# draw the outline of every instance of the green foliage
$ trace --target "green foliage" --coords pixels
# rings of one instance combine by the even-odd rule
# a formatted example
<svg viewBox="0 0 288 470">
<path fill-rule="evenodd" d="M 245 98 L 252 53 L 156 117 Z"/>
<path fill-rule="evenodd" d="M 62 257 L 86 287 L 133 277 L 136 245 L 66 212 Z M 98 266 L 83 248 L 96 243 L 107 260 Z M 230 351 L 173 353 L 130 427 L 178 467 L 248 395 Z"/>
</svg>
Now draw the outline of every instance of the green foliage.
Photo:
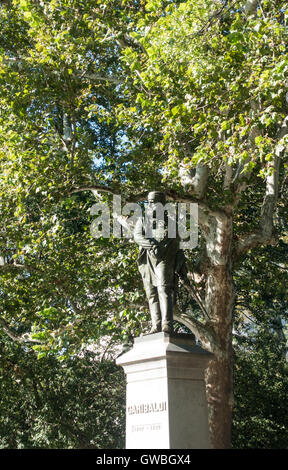
<svg viewBox="0 0 288 470">
<path fill-rule="evenodd" d="M 138 331 L 141 319 L 136 305 L 135 282 L 136 265 L 127 273 L 119 270 L 135 260 L 136 249 L 124 240 L 94 240 L 90 234 L 91 217 L 89 211 L 95 199 L 86 193 L 71 195 L 70 190 L 76 186 L 96 182 L 104 184 L 123 179 L 125 171 L 123 160 L 123 130 L 116 122 L 113 108 L 122 98 L 108 78 L 120 74 L 118 54 L 114 43 L 107 39 L 107 30 L 116 22 L 123 27 L 122 35 L 129 21 L 124 14 L 120 22 L 116 12 L 119 2 L 109 2 L 105 5 L 78 1 L 30 2 L 25 0 L 1 6 L 2 29 L 0 39 L 1 66 L 0 163 L 1 170 L 0 193 L 1 227 L 0 250 L 6 264 L 1 273 L 1 316 L 19 337 L 26 334 L 35 343 L 34 347 L 40 358 L 52 351 L 68 355 L 85 343 L 93 342 L 103 335 L 114 336 L 115 341 L 123 341 L 133 331 Z M 15 38 L 13 49 L 8 38 Z M 26 341 L 28 347 L 34 345 L 31 341 Z"/>
<path fill-rule="evenodd" d="M 236 350 L 235 379 L 235 404 L 233 418 L 233 435 L 232 444 L 234 448 L 285 449 L 287 444 L 287 396 L 288 386 L 287 361 L 283 355 L 282 349 L 279 345 L 279 339 L 267 330 L 256 330 L 254 334 L 250 332 L 245 339 L 242 339 Z"/>
<path fill-rule="evenodd" d="M 277 130 L 287 111 L 287 104 L 285 99 L 288 64 L 285 53 L 287 30 L 285 21 L 274 21 L 278 14 L 278 5 L 269 4 L 265 12 L 261 10 L 256 18 L 252 16 L 247 19 L 243 11 L 243 2 L 227 2 L 225 7 L 222 2 L 182 2 L 178 8 L 171 4 L 167 5 L 161 16 L 152 27 L 147 27 L 147 21 L 138 24 L 137 37 L 147 52 L 141 55 L 131 48 L 124 51 L 123 62 L 134 71 L 129 93 L 134 94 L 135 102 L 131 103 L 130 114 L 125 105 L 120 104 L 120 118 L 142 134 L 153 128 L 153 144 L 163 167 L 165 184 L 179 184 L 179 164 L 184 163 L 187 169 L 192 169 L 197 162 L 208 163 L 214 182 L 222 178 L 223 166 L 225 161 L 232 166 L 242 160 L 244 167 L 243 171 L 254 171 L 255 178 L 267 175 L 266 162 L 271 160 L 271 156 L 288 144 L 286 140 L 278 144 L 275 139 Z M 250 135 L 256 127 L 261 130 L 261 136 L 257 137 L 255 150 L 251 147 Z M 218 5 L 222 14 L 213 16 Z M 218 204 L 220 197 L 214 194 Z"/>
<path fill-rule="evenodd" d="M 73 357 L 61 362 L 53 356 L 46 357 L 39 360 L 33 353 L 28 353 L 25 349 L 10 342 L 1 342 L 0 371 L 0 383 L 1 393 L 0 444 L 1 448 L 59 448 L 123 448 L 124 444 L 125 408 L 125 382 L 122 370 L 109 360 L 99 361 L 99 355 L 92 352 L 85 352 L 81 355 Z"/>
<path fill-rule="evenodd" d="M 286 448 L 287 440 L 287 409 L 288 376 L 287 349 L 288 341 L 287 329 L 288 321 L 288 299 L 286 286 L 288 281 L 287 260 L 287 245 L 281 241 L 277 247 L 268 247 L 256 250 L 248 256 L 236 275 L 236 282 L 238 295 L 235 314 L 235 336 L 234 340 L 235 362 L 235 404 L 233 418 L 233 436 L 232 443 L 234 448 Z"/>
<path fill-rule="evenodd" d="M 1 360 L 3 411 L 0 432 L 2 447 L 34 447 L 121 446 L 122 421 L 117 423 L 116 416 L 121 408 L 115 396 L 111 419 L 103 411 L 107 404 L 106 384 L 110 393 L 123 393 L 119 371 L 115 372 L 111 364 L 99 363 L 77 354 L 104 337 L 108 345 L 123 342 L 147 328 L 147 310 L 136 264 L 137 250 L 128 240 L 92 238 L 90 209 L 95 200 L 88 192 L 71 192 L 78 187 L 100 186 L 122 195 L 123 199 L 153 188 L 164 188 L 185 194 L 179 169 L 184 168 L 192 176 L 197 163 L 207 163 L 210 171 L 206 198 L 211 208 L 221 209 L 235 200 L 234 187 L 223 192 L 223 177 L 227 163 L 235 171 L 242 162 L 241 175 L 250 174 L 250 184 L 235 210 L 234 239 L 257 228 L 265 188 L 263 184 L 274 155 L 281 154 L 280 187 L 277 221 L 284 255 L 287 250 L 287 191 L 284 186 L 287 179 L 287 138 L 277 139 L 280 124 L 287 113 L 287 5 L 280 2 L 262 1 L 256 16 L 245 17 L 244 2 L 198 1 L 62 0 L 9 0 L 0 4 L 0 255 L 4 262 L 0 267 L 0 321 L 3 356 Z M 235 447 L 281 446 L 285 435 L 282 421 L 277 422 L 276 398 L 281 412 L 284 394 L 283 363 L 273 351 L 274 344 L 267 331 L 279 331 L 270 323 L 280 316 L 284 320 L 287 310 L 283 267 L 272 269 L 268 259 L 279 261 L 275 252 L 259 252 L 257 256 L 250 255 L 241 267 L 237 266 L 235 278 L 239 299 L 245 303 L 244 314 L 237 310 L 235 326 L 240 336 L 245 332 L 248 342 L 237 345 L 236 384 Z M 201 312 L 182 295 L 182 308 L 193 310 L 197 319 Z M 248 395 L 254 408 L 245 397 L 245 369 L 253 385 Z M 271 417 L 265 399 L 261 408 L 259 396 L 273 394 Z M 203 249 L 201 244 L 194 253 L 187 253 L 190 267 Z M 245 314 L 264 327 L 263 331 L 246 324 Z M 271 382 L 271 376 L 263 372 L 268 366 L 277 369 L 277 380 Z M 95 196 L 111 206 L 111 195 Z M 12 347 L 7 341 L 7 335 L 17 343 Z M 205 289 L 202 281 L 198 289 L 202 296 Z M 93 383 L 93 374 L 98 374 L 101 380 Z M 262 376 L 261 389 L 254 384 Z M 113 432 L 108 436 L 105 432 L 111 425 Z"/>
</svg>

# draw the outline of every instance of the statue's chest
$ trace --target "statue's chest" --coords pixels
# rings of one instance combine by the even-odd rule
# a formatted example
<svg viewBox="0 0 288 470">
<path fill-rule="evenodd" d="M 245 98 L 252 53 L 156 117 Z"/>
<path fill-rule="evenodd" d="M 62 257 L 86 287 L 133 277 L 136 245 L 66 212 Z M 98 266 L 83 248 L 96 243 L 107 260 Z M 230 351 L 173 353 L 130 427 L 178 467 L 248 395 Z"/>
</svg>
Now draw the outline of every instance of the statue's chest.
<svg viewBox="0 0 288 470">
<path fill-rule="evenodd" d="M 161 241 L 168 236 L 168 230 L 167 225 L 161 220 L 156 223 L 153 222 L 152 229 L 152 238 L 153 238 L 160 242 Z"/>
</svg>

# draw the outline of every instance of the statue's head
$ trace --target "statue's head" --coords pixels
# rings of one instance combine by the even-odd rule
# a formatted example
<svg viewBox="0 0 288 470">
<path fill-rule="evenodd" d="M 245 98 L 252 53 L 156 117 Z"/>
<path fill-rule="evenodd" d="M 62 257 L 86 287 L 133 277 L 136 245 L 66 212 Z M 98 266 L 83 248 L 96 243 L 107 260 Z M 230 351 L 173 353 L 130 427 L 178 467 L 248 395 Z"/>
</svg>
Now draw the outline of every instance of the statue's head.
<svg viewBox="0 0 288 470">
<path fill-rule="evenodd" d="M 151 191 L 153 192 L 149 192 L 148 195 L 147 200 L 148 198 L 148 204 L 162 203 L 164 206 L 166 203 L 166 198 L 165 193 L 158 191 Z"/>
</svg>

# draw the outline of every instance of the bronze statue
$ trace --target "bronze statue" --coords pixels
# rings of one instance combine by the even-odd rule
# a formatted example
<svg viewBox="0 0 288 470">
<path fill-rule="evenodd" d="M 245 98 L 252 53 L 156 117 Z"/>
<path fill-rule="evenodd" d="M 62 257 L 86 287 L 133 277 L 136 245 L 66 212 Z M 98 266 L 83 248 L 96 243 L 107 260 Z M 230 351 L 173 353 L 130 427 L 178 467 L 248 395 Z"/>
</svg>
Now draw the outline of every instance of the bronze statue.
<svg viewBox="0 0 288 470">
<path fill-rule="evenodd" d="M 134 240 L 140 247 L 140 251 L 138 259 L 138 265 L 143 281 L 152 320 L 152 327 L 150 333 L 154 333 L 162 331 L 170 333 L 173 332 L 173 310 L 175 295 L 176 273 L 182 277 L 187 275 L 184 252 L 179 247 L 180 240 L 176 231 L 173 237 L 168 238 L 168 231 L 169 215 L 165 212 L 163 219 L 156 223 L 155 219 L 155 210 L 157 203 L 161 203 L 164 207 L 166 200 L 165 193 L 155 191 L 148 194 L 148 209 L 152 215 L 148 221 L 153 221 L 147 238 L 147 227 L 147 219 L 143 217 L 137 221 L 134 231 Z"/>
</svg>

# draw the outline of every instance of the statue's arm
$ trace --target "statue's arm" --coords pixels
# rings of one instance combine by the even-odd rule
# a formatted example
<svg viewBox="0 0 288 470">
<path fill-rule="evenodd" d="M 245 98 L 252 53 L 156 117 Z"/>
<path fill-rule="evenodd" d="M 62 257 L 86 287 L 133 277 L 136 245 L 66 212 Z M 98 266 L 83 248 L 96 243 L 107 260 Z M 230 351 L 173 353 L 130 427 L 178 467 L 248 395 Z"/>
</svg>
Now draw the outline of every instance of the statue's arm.
<svg viewBox="0 0 288 470">
<path fill-rule="evenodd" d="M 158 243 L 155 239 L 151 238 L 146 238 L 143 234 L 143 227 L 141 219 L 139 219 L 136 224 L 135 226 L 134 233 L 134 241 L 141 247 L 148 250 L 158 245 Z"/>
</svg>

